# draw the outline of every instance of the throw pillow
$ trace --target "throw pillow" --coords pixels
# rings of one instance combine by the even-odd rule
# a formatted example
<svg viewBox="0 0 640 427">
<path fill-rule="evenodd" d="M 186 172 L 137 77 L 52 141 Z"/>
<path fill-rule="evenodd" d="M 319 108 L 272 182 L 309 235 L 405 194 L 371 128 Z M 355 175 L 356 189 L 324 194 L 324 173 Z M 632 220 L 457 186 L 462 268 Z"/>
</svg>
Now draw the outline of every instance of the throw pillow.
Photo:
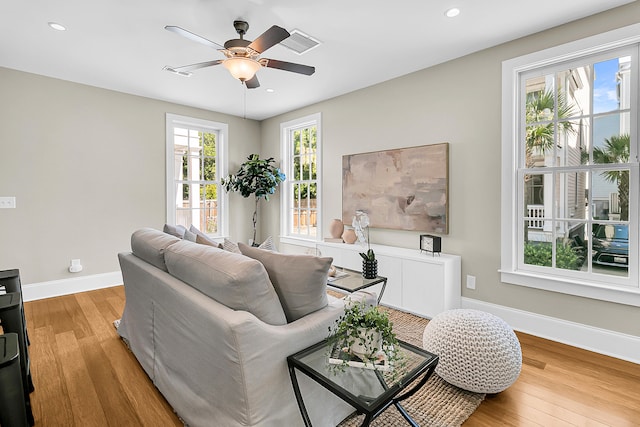
<svg viewBox="0 0 640 427">
<path fill-rule="evenodd" d="M 197 236 L 196 234 L 188 230 L 185 230 L 183 240 L 185 240 L 196 243 Z"/>
<path fill-rule="evenodd" d="M 163 231 L 168 234 L 170 234 L 181 239 L 185 236 L 184 235 L 186 228 L 181 225 L 174 226 L 169 224 L 165 224 L 163 228 Z"/>
<path fill-rule="evenodd" d="M 241 253 L 237 243 L 225 238 L 223 245 L 223 249 L 235 253 Z M 273 239 L 270 235 L 265 241 L 258 246 L 258 248 L 267 250 L 277 252 Z"/>
<path fill-rule="evenodd" d="M 226 251 L 234 253 L 240 254 L 241 252 L 237 244 L 234 242 L 226 238 L 224 238 L 223 245 L 223 249 Z"/>
<path fill-rule="evenodd" d="M 203 238 L 202 236 L 196 234 L 196 243 L 210 246 L 222 249 L 221 245 L 207 238 Z"/>
<path fill-rule="evenodd" d="M 189 231 L 196 234 L 197 235 L 196 242 L 196 243 L 210 245 L 208 246 L 213 246 L 218 247 L 218 243 L 211 239 L 204 233 L 197 228 L 192 224 L 189 229 Z"/>
<path fill-rule="evenodd" d="M 306 255 L 296 255 L 282 254 L 248 246 L 238 242 L 242 254 L 260 261 L 265 267 L 282 305 L 288 322 L 292 322 L 311 313 L 321 309 L 329 304 L 326 292 L 327 286 L 327 275 L 333 259 Z"/>
<path fill-rule="evenodd" d="M 259 245 L 258 248 L 268 250 L 273 252 L 277 252 L 272 236 L 268 236 L 266 240 Z"/>
<path fill-rule="evenodd" d="M 265 269 L 260 262 L 244 256 L 227 252 L 207 245 L 195 245 L 182 241 L 168 247 L 165 253 L 165 261 L 170 274 L 231 309 L 248 311 L 264 322 L 273 325 L 286 325 L 286 317 L 277 295 Z"/>
</svg>

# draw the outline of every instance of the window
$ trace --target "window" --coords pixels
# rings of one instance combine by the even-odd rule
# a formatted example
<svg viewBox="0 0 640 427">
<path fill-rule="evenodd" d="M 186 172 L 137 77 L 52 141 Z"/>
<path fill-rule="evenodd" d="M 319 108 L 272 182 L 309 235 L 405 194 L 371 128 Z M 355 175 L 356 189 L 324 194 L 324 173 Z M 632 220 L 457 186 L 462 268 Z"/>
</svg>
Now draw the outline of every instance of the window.
<svg viewBox="0 0 640 427">
<path fill-rule="evenodd" d="M 183 225 L 188 228 L 192 225 L 212 236 L 227 236 L 226 211 L 226 193 L 221 189 L 220 180 L 226 173 L 226 161 L 225 152 L 228 126 L 224 124 L 175 115 L 166 114 L 166 134 L 167 144 L 166 157 L 167 179 L 167 223 Z"/>
<path fill-rule="evenodd" d="M 282 236 L 300 241 L 317 241 L 321 235 L 319 224 L 321 224 L 321 160 L 321 117 L 319 113 L 296 120 L 281 124 L 282 155 L 284 171 L 287 177 L 283 187 L 282 208 Z"/>
<path fill-rule="evenodd" d="M 638 173 L 638 55 L 640 38 L 637 25 L 508 61 L 503 64 L 503 77 L 502 278 L 505 282 L 640 306 L 638 267 L 640 244 L 638 237 L 639 178 Z"/>
</svg>

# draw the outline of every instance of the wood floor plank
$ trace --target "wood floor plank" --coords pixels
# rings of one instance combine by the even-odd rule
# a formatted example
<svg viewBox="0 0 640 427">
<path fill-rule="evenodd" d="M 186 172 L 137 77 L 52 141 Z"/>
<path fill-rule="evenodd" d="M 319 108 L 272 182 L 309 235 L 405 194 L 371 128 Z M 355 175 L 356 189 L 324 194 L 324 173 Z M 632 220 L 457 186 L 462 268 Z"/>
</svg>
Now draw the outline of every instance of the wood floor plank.
<svg viewBox="0 0 640 427">
<path fill-rule="evenodd" d="M 50 325 L 34 329 L 29 327 L 31 342 L 30 350 L 31 372 L 35 388 L 31 396 L 31 402 L 35 421 L 37 426 L 74 426 L 74 415 L 72 411 L 69 395 L 64 379 L 63 370 L 59 359 L 53 326 Z"/>
<path fill-rule="evenodd" d="M 109 426 L 117 427 L 124 425 L 140 425 L 142 424 L 136 412 L 125 394 L 122 386 L 123 384 L 114 373 L 111 361 L 111 357 L 104 350 L 101 344 L 104 340 L 94 336 L 79 339 L 79 344 L 86 366 L 91 382 L 99 397 L 100 404 L 104 413 L 108 415 L 107 420 Z"/>
<path fill-rule="evenodd" d="M 56 334 L 57 350 L 61 357 L 64 378 L 67 385 L 67 389 L 76 426 L 107 426 L 107 418 L 104 412 L 97 392 L 91 379 L 79 344 L 73 331 Z"/>
<path fill-rule="evenodd" d="M 44 299 L 42 300 L 38 300 L 25 303 L 25 315 L 28 320 L 27 324 L 29 329 L 37 329 L 51 325 L 51 320 L 53 316 L 50 312 L 50 299 Z"/>
<path fill-rule="evenodd" d="M 86 320 L 93 335 L 98 339 L 98 343 L 103 340 L 115 337 L 116 334 L 113 325 L 110 325 L 106 319 L 98 309 L 94 303 L 94 300 L 89 293 L 80 293 L 75 295 L 75 299 L 79 308 L 82 312 L 83 316 Z"/>
</svg>

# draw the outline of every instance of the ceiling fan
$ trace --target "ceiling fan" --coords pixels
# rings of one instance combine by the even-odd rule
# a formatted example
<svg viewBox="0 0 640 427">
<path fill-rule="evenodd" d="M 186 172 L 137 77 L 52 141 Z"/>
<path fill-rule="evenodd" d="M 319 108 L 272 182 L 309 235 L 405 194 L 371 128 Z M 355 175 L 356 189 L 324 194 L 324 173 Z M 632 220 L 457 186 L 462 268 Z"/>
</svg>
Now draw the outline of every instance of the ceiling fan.
<svg viewBox="0 0 640 427">
<path fill-rule="evenodd" d="M 261 86 L 255 73 L 263 67 L 283 70 L 306 75 L 312 75 L 315 71 L 315 67 L 272 59 L 259 57 L 262 53 L 290 36 L 289 32 L 283 28 L 275 25 L 266 31 L 253 41 L 245 40 L 244 36 L 250 27 L 246 21 L 236 20 L 233 25 L 240 38 L 226 41 L 223 46 L 177 26 L 165 26 L 165 29 L 189 39 L 217 49 L 225 55 L 227 59 L 215 60 L 178 67 L 165 66 L 164 69 L 181 75 L 190 76 L 192 71 L 203 68 L 222 64 L 234 77 L 251 89 Z"/>
</svg>

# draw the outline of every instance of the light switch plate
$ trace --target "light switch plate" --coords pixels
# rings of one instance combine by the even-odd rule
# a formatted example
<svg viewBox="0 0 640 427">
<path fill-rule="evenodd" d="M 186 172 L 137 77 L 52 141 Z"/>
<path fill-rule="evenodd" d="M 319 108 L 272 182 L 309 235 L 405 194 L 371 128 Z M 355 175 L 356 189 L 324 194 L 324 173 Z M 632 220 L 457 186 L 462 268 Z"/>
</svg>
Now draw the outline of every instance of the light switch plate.
<svg viewBox="0 0 640 427">
<path fill-rule="evenodd" d="M 0 209 L 7 209 L 16 208 L 16 198 L 14 197 L 0 197 Z"/>
</svg>

